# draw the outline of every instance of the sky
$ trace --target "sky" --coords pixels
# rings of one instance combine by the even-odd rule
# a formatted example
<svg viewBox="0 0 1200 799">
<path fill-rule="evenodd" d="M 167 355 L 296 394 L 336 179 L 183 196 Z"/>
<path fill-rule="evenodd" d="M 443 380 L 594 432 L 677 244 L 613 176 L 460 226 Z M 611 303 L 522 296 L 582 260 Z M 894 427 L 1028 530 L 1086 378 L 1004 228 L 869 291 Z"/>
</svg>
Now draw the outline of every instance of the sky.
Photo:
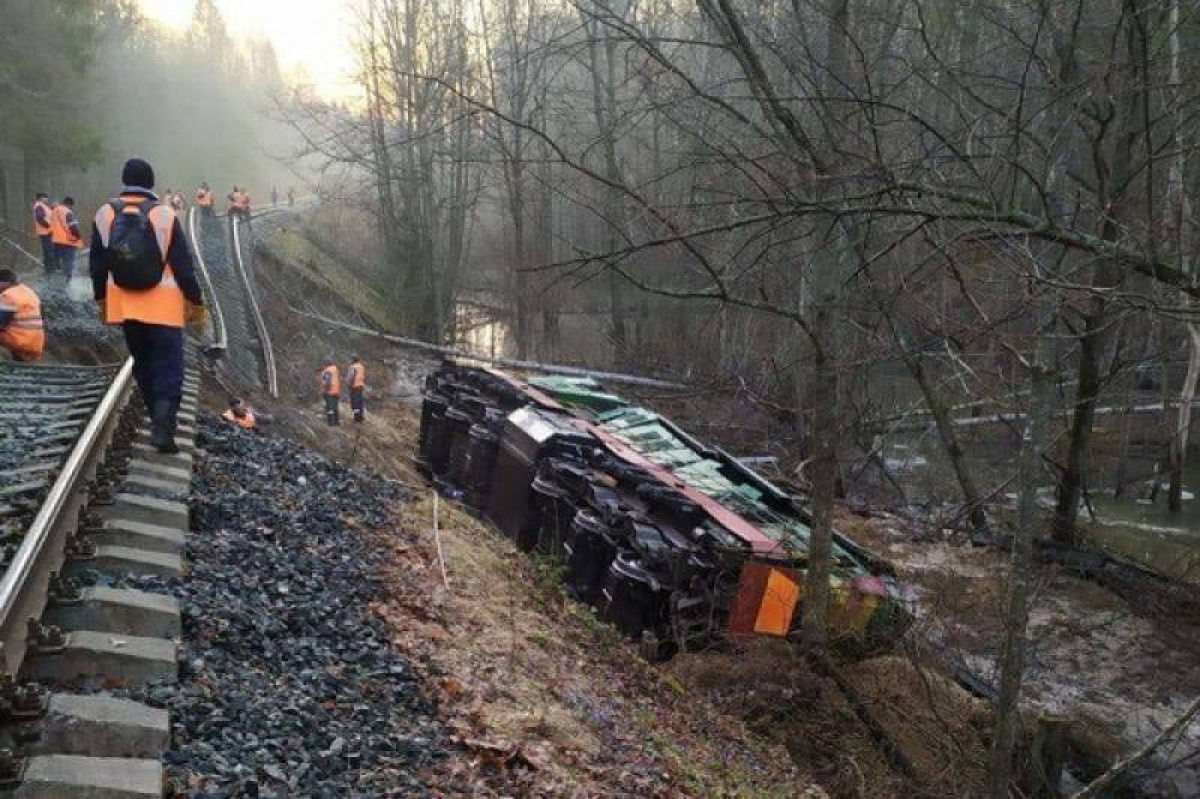
<svg viewBox="0 0 1200 799">
<path fill-rule="evenodd" d="M 285 74 L 302 65 L 319 93 L 329 99 L 343 98 L 355 94 L 348 77 L 355 66 L 349 43 L 352 32 L 352 13 L 346 0 L 215 0 L 232 34 L 236 36 L 266 36 L 275 47 Z M 146 16 L 180 30 L 185 29 L 192 15 L 194 0 L 138 0 Z"/>
</svg>

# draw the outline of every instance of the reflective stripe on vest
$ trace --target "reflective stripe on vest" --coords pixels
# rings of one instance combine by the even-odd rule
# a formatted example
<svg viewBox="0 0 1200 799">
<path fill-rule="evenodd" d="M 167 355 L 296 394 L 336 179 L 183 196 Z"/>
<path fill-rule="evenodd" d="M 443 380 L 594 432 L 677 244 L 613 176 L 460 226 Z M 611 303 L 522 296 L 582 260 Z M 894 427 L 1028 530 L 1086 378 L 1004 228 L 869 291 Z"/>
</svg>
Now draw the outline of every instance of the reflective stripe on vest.
<svg viewBox="0 0 1200 799">
<path fill-rule="evenodd" d="M 36 235 L 41 236 L 50 235 L 52 232 L 51 221 L 53 209 L 46 202 L 38 200 L 33 204 L 33 212 L 34 230 Z M 40 208 L 46 221 L 46 224 L 42 224 L 38 221 L 37 212 Z"/>
<path fill-rule="evenodd" d="M 185 323 L 185 298 L 178 286 L 171 264 L 165 263 L 161 280 L 155 287 L 140 292 L 118 287 L 110 274 L 107 282 L 106 295 L 106 323 L 117 324 L 130 320 L 181 328 Z M 163 260 L 167 260 L 177 214 L 166 205 L 158 204 L 148 213 Z M 96 214 L 95 223 L 102 245 L 107 249 L 115 221 L 115 210 L 111 203 L 105 203 Z M 140 213 L 136 205 L 148 199 L 137 195 L 123 195 L 119 198 L 127 204 L 122 213 Z"/>
<path fill-rule="evenodd" d="M 21 283 L 10 287 L 0 294 L 0 309 L 13 312 L 15 316 L 4 328 L 0 329 L 0 343 L 25 358 L 39 358 L 44 350 L 45 338 L 39 298 L 31 289 Z"/>
<path fill-rule="evenodd" d="M 53 243 L 57 245 L 82 247 L 82 239 L 72 237 L 69 224 L 69 218 L 71 214 L 71 209 L 65 205 L 61 204 L 54 207 L 50 216 L 51 226 L 51 238 Z"/>
<path fill-rule="evenodd" d="M 365 386 L 365 369 L 363 365 L 358 363 L 350 365 L 348 377 L 351 388 L 360 389 Z"/>
</svg>

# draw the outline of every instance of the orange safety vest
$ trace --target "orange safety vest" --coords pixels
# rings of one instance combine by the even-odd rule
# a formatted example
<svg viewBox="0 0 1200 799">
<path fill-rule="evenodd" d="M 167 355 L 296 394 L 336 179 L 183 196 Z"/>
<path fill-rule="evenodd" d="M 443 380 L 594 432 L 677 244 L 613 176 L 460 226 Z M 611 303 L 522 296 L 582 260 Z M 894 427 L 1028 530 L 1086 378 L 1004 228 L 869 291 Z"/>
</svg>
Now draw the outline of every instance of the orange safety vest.
<svg viewBox="0 0 1200 799">
<path fill-rule="evenodd" d="M 43 201 L 39 200 L 33 204 L 33 211 L 34 231 L 37 236 L 42 236 L 51 235 L 52 231 L 51 222 L 53 210 L 49 204 Z M 37 212 L 40 207 L 46 220 L 46 224 L 42 224 L 38 221 Z"/>
<path fill-rule="evenodd" d="M 222 416 L 226 421 L 233 423 L 245 429 L 254 429 L 256 425 L 255 417 L 252 411 L 248 409 L 242 417 L 238 417 L 231 409 L 227 409 Z"/>
<path fill-rule="evenodd" d="M 213 196 L 211 190 L 199 189 L 196 195 L 196 204 L 202 207 L 211 207 L 213 204 Z"/>
<path fill-rule="evenodd" d="M 360 363 L 355 362 L 349 367 L 348 374 L 348 380 L 351 389 L 361 389 L 365 387 L 365 367 Z"/>
<path fill-rule="evenodd" d="M 340 379 L 340 371 L 337 365 L 329 365 L 322 370 L 321 375 L 320 389 L 322 394 L 332 396 L 340 395 L 341 384 Z M 326 375 L 328 375 L 328 384 L 326 384 Z"/>
<path fill-rule="evenodd" d="M 247 192 L 241 191 L 235 198 L 235 204 L 243 210 L 248 212 L 250 208 L 250 197 Z"/>
<path fill-rule="evenodd" d="M 73 237 L 69 225 L 69 217 L 72 213 L 70 208 L 63 204 L 54 206 L 50 217 L 51 223 L 51 238 L 54 245 L 73 246 L 80 249 L 83 245 L 82 238 Z"/>
<path fill-rule="evenodd" d="M 148 217 L 154 228 L 155 234 L 164 262 L 162 277 L 158 285 L 149 289 L 140 291 L 121 288 L 109 274 L 106 291 L 106 323 L 119 324 L 129 320 L 180 328 L 185 326 L 185 298 L 175 279 L 172 267 L 166 262 L 177 214 L 165 204 L 157 204 L 149 213 Z M 115 220 L 115 209 L 111 203 L 105 203 L 95 215 L 95 228 L 99 232 L 102 245 L 107 248 Z M 141 213 L 136 205 L 148 199 L 139 195 L 122 195 L 120 199 L 127 203 L 123 213 Z"/>
<path fill-rule="evenodd" d="M 41 315 L 40 300 L 33 290 L 22 284 L 15 284 L 0 293 L 0 310 L 10 311 L 15 314 L 6 326 L 0 329 L 0 345 L 5 347 L 24 360 L 33 360 L 41 357 L 45 344 L 44 322 Z"/>
</svg>

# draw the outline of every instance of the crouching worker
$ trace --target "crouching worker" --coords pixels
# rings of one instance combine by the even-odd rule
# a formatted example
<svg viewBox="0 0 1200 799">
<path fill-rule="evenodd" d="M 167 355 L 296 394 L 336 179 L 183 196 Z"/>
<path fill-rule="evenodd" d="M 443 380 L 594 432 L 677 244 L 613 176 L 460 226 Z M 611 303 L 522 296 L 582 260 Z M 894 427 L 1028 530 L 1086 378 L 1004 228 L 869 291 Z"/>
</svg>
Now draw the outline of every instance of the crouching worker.
<svg viewBox="0 0 1200 799">
<path fill-rule="evenodd" d="M 229 403 L 229 408 L 221 415 L 225 421 L 247 430 L 257 431 L 260 424 L 269 424 L 272 420 L 271 416 L 258 412 L 238 398 L 232 398 Z"/>
<path fill-rule="evenodd" d="M 159 452 L 176 453 L 175 432 L 184 375 L 184 327 L 188 324 L 203 326 L 207 317 L 187 241 L 175 211 L 163 204 L 152 190 L 155 182 L 152 167 L 142 159 L 129 159 L 122 173 L 123 188 L 118 196 L 102 206 L 96 214 L 89 265 L 101 322 L 122 326 L 128 350 L 133 359 L 133 373 L 152 423 L 151 443 Z"/>
<path fill-rule="evenodd" d="M 9 350 L 15 361 L 36 361 L 43 355 L 45 342 L 45 334 L 39 298 L 33 290 L 19 282 L 15 271 L 0 268 L 0 346 Z"/>
</svg>

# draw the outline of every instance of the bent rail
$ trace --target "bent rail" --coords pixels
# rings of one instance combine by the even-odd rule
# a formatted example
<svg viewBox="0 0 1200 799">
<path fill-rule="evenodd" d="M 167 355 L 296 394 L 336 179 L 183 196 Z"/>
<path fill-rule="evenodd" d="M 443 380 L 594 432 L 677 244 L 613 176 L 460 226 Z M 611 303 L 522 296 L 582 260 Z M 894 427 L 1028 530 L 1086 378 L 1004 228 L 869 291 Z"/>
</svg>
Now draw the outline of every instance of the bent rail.
<svg viewBox="0 0 1200 799">
<path fill-rule="evenodd" d="M 66 541 L 77 526 L 79 511 L 86 498 L 84 488 L 102 461 L 130 392 L 132 381 L 132 359 L 127 359 L 112 381 L 73 447 L 57 478 L 49 490 L 11 563 L 0 580 L 0 663 L 4 673 L 16 677 L 27 649 L 26 620 L 40 617 L 47 601 L 47 591 L 52 573 L 61 569 Z"/>
<path fill-rule="evenodd" d="M 196 256 L 196 262 L 211 304 L 210 315 L 213 326 L 213 348 L 223 350 L 227 349 L 227 331 L 218 296 L 213 282 L 204 259 L 201 242 L 197 235 L 196 216 L 196 209 L 193 205 L 188 211 L 188 219 L 189 237 Z"/>
<path fill-rule="evenodd" d="M 272 398 L 278 398 L 277 372 L 271 340 L 243 259 L 239 233 L 240 223 L 236 217 L 230 217 L 234 243 L 234 260 L 245 290 L 248 303 L 257 328 L 262 348 L 263 358 L 266 369 L 267 389 Z"/>
</svg>

